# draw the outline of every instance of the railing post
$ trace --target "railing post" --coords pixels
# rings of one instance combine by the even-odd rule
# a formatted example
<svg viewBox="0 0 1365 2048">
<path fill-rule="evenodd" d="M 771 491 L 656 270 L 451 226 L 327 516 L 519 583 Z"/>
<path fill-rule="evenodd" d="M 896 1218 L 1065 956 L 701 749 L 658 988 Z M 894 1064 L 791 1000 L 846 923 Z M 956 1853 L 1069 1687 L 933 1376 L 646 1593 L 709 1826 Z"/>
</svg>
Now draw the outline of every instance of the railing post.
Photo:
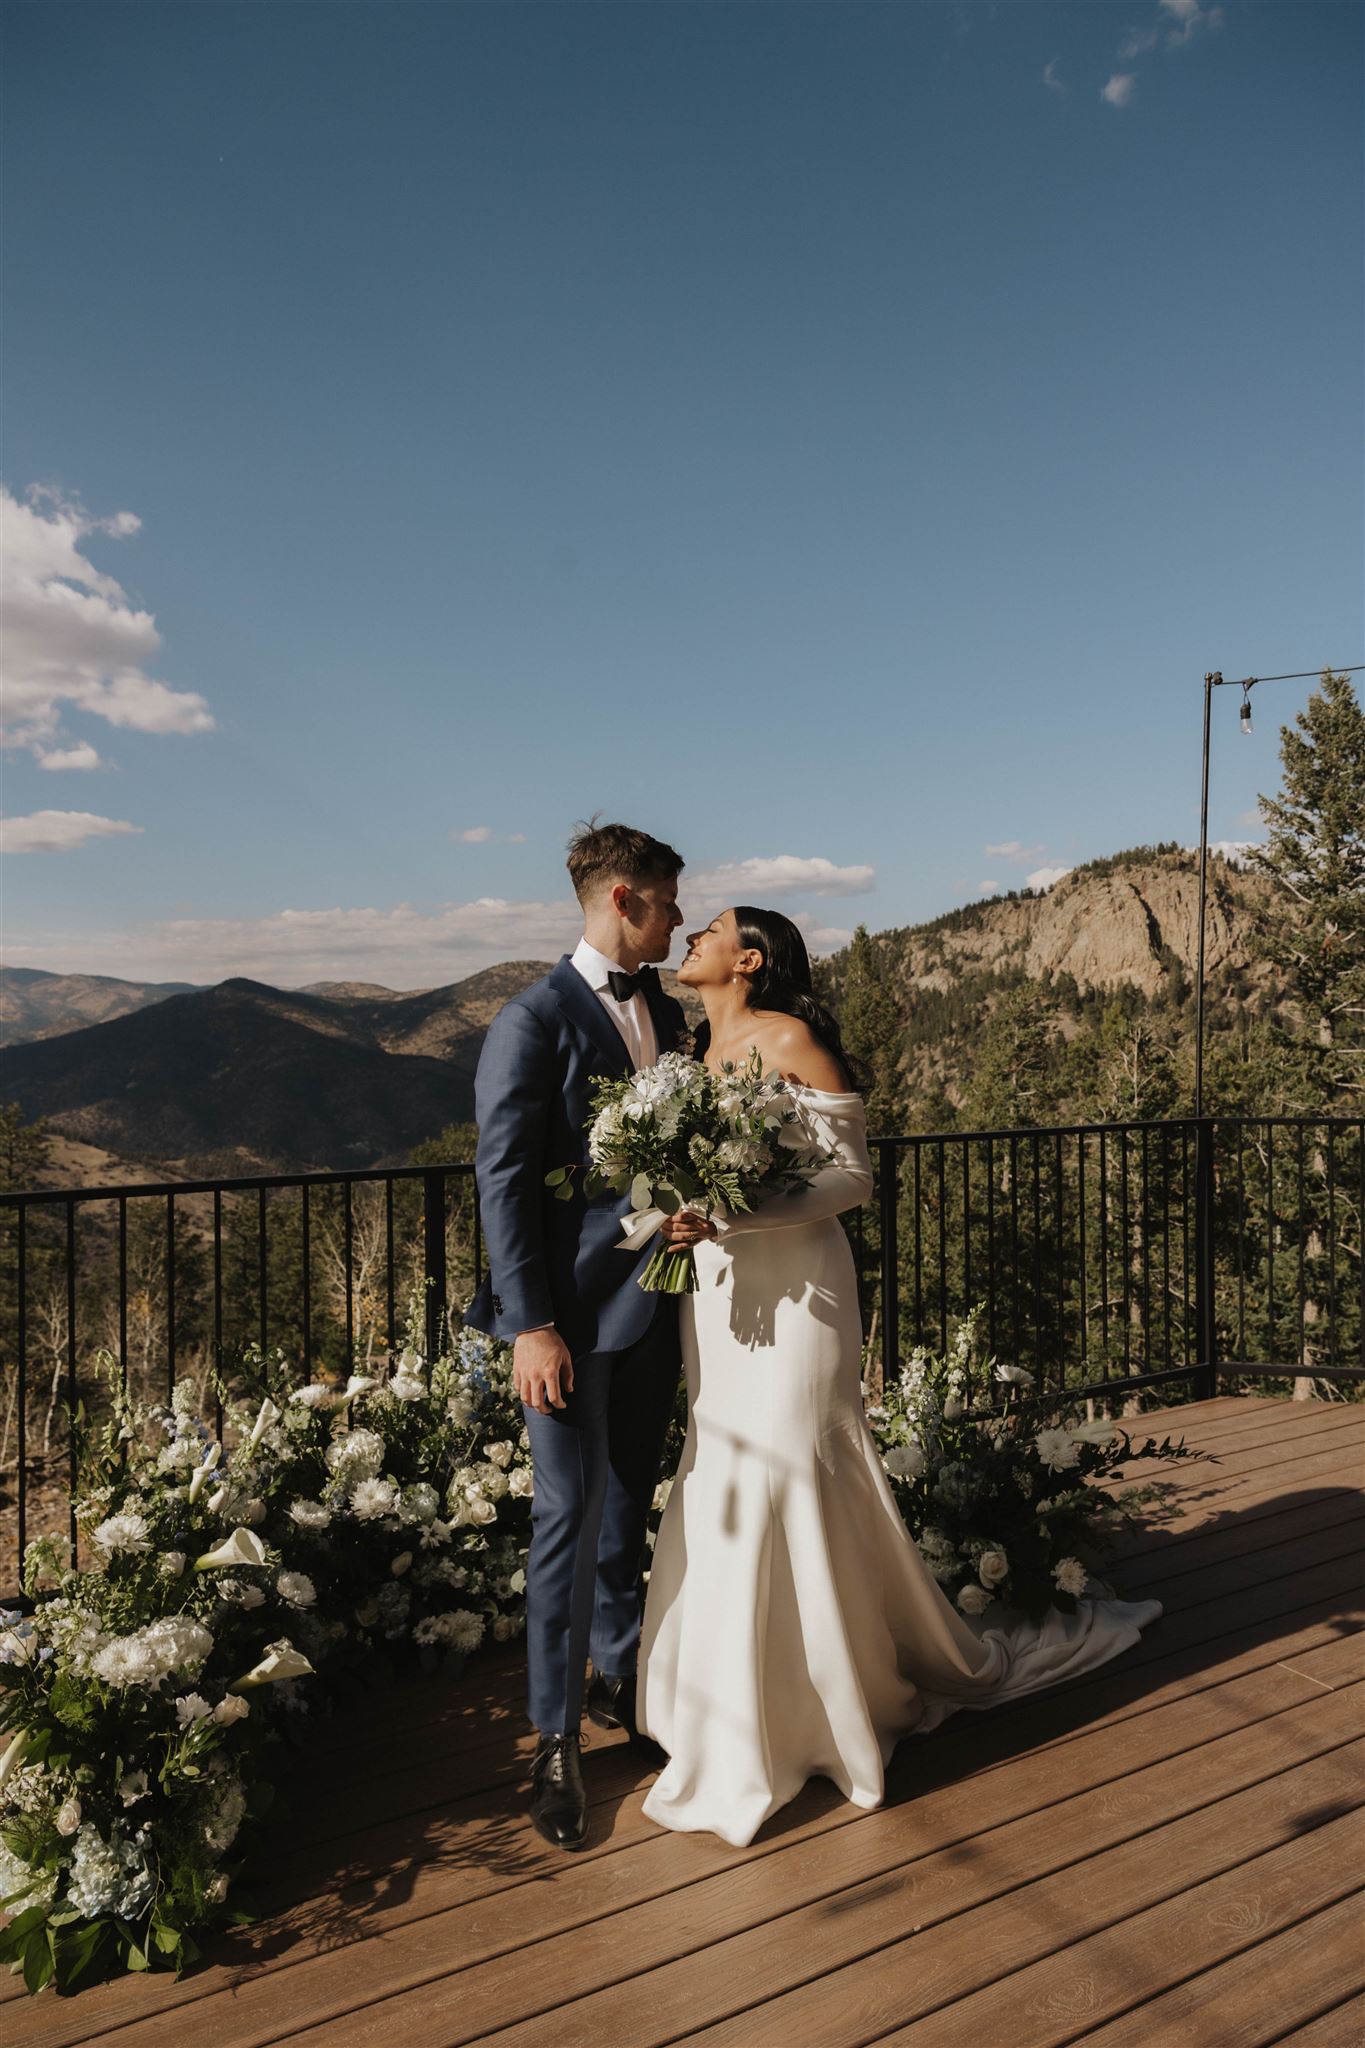
<svg viewBox="0 0 1365 2048">
<path fill-rule="evenodd" d="M 440 1354 L 447 1287 L 445 1216 L 445 1175 L 441 1169 L 424 1171 L 423 1179 L 424 1269 L 425 1289 L 425 1345 L 428 1368 Z"/>
<path fill-rule="evenodd" d="M 1195 1399 L 1214 1399 L 1217 1393 L 1217 1355 L 1215 1301 L 1215 1280 L 1213 1119 L 1202 1116 L 1195 1118 L 1195 1315 L 1198 1369 L 1193 1377 L 1192 1391 Z"/>
<path fill-rule="evenodd" d="M 879 1204 L 881 1244 L 882 1386 L 899 1374 L 899 1325 L 897 1225 L 898 1215 L 898 1179 L 897 1148 L 894 1140 L 878 1140 Z"/>
</svg>

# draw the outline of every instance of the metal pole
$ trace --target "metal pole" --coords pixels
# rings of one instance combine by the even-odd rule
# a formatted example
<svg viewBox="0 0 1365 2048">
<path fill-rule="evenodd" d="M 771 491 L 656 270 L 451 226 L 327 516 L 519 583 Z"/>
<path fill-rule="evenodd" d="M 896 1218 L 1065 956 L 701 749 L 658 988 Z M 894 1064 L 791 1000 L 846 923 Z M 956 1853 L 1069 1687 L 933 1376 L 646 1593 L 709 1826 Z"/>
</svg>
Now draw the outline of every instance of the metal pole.
<svg viewBox="0 0 1365 2048">
<path fill-rule="evenodd" d="M 445 1174 L 438 1169 L 425 1171 L 423 1178 L 424 1262 L 425 1292 L 425 1342 L 428 1371 L 441 1352 L 443 1318 L 445 1314 L 447 1282 L 445 1216 Z"/>
<path fill-rule="evenodd" d="M 1213 1120 L 1201 1117 L 1195 1122 L 1195 1312 L 1197 1357 L 1192 1391 L 1196 1400 L 1214 1399 L 1217 1395 L 1217 1367 L 1215 1283 Z"/>
<path fill-rule="evenodd" d="M 1196 1040 L 1194 1115 L 1198 1118 L 1203 1115 L 1203 1037 L 1205 958 L 1205 918 L 1206 898 L 1211 692 L 1216 679 L 1222 681 L 1218 672 L 1206 672 L 1204 679 L 1204 696 L 1198 918 Z"/>
</svg>

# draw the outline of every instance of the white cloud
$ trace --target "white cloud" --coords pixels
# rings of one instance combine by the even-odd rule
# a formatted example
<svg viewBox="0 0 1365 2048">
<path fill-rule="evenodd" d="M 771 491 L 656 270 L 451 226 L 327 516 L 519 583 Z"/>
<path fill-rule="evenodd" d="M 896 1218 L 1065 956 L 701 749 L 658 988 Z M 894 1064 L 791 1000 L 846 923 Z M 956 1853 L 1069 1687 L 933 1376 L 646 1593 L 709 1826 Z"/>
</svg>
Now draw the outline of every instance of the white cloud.
<svg viewBox="0 0 1365 2048">
<path fill-rule="evenodd" d="M 984 849 L 988 856 L 1006 858 L 1021 864 L 1035 858 L 1045 850 L 1041 844 L 1027 848 L 1015 840 L 994 844 L 988 844 Z"/>
<path fill-rule="evenodd" d="M 492 827 L 485 825 L 480 825 L 460 830 L 451 830 L 450 837 L 452 841 L 462 844 L 525 844 L 525 834 L 496 835 Z"/>
<path fill-rule="evenodd" d="M 64 749 L 45 750 L 41 746 L 36 750 L 39 768 L 49 771 L 87 771 L 99 769 L 106 765 L 93 745 L 86 740 Z"/>
<path fill-rule="evenodd" d="M 1065 94 L 1068 90 L 1067 86 L 1056 76 L 1056 66 L 1058 60 L 1054 58 L 1047 63 L 1042 74 L 1042 81 L 1047 88 L 1059 94 Z"/>
<path fill-rule="evenodd" d="M 110 725 L 155 734 L 183 734 L 212 730 L 215 722 L 202 695 L 175 689 L 145 673 L 161 644 L 152 613 L 134 606 L 116 579 L 95 568 L 80 545 L 96 532 L 113 539 L 129 539 L 141 529 L 136 515 L 125 511 L 99 521 L 54 491 L 34 487 L 23 502 L 0 485 L 0 633 L 3 639 L 6 726 L 2 744 L 38 752 L 58 738 L 64 705 L 104 719 Z"/>
<path fill-rule="evenodd" d="M 89 812 L 53 810 L 43 810 L 25 816 L 0 819 L 0 853 L 60 852 L 78 847 L 91 838 L 140 832 L 142 828 L 126 821 L 112 820 Z"/>
<path fill-rule="evenodd" d="M 1035 889 L 1049 889 L 1072 869 L 1067 866 L 1039 867 L 1025 877 L 1026 886 Z"/>
<path fill-rule="evenodd" d="M 1197 0 L 1159 0 L 1161 11 L 1176 23 L 1167 36 L 1167 48 L 1180 47 L 1188 43 L 1193 35 L 1202 28 L 1216 30 L 1223 25 L 1223 11 L 1221 7 L 1203 8 Z"/>
<path fill-rule="evenodd" d="M 1111 75 L 1099 94 L 1103 101 L 1117 108 L 1125 107 L 1132 97 L 1136 83 L 1136 75 L 1129 73 L 1116 73 Z"/>
<path fill-rule="evenodd" d="M 988 879 L 977 882 L 977 891 L 983 894 L 993 894 L 998 892 L 1000 885 L 997 879 Z"/>
<path fill-rule="evenodd" d="M 838 866 L 824 857 L 802 857 L 786 854 L 719 864 L 683 875 L 681 887 L 686 896 L 723 906 L 738 902 L 763 903 L 770 897 L 803 894 L 821 897 L 854 895 L 869 892 L 875 883 L 875 870 L 869 865 Z"/>
<path fill-rule="evenodd" d="M 1159 30 L 1154 27 L 1149 29 L 1130 31 L 1119 48 L 1118 53 L 1121 61 L 1129 61 L 1154 49 L 1159 41 Z"/>
<path fill-rule="evenodd" d="M 809 949 L 818 953 L 836 951 L 852 942 L 853 931 L 842 928 L 817 926 L 803 931 Z"/>
</svg>

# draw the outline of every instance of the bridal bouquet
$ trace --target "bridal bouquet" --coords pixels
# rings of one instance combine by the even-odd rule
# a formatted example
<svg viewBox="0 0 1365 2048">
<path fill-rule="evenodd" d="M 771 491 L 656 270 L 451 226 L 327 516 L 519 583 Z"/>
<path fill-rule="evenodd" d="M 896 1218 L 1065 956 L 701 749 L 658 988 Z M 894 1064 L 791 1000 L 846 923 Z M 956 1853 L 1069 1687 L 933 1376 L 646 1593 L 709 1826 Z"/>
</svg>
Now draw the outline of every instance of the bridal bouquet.
<svg viewBox="0 0 1365 2048">
<path fill-rule="evenodd" d="M 665 1219 L 685 1207 L 710 1217 L 720 1209 L 746 1213 L 766 1194 L 808 1182 L 829 1157 L 812 1139 L 789 1089 L 779 1076 L 765 1075 L 756 1051 L 742 1068 L 729 1063 L 716 1073 L 694 1058 L 675 1052 L 628 1077 L 599 1083 L 588 1128 L 589 1165 L 584 1178 L 585 1193 L 629 1192 L 633 1210 L 623 1220 L 622 1250 L 641 1250 Z M 678 1294 L 695 1291 L 697 1282 L 691 1249 L 663 1246 L 638 1278 L 643 1290 Z M 562 1167 L 545 1176 L 559 1200 L 572 1199 L 574 1167 Z"/>
</svg>

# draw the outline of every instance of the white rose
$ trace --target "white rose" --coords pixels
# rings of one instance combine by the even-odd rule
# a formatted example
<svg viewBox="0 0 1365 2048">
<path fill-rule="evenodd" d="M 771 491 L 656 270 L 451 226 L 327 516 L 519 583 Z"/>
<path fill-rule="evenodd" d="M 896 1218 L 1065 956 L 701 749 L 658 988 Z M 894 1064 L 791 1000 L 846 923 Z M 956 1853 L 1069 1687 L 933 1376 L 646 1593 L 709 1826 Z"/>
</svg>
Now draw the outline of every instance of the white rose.
<svg viewBox="0 0 1365 2048">
<path fill-rule="evenodd" d="M 477 1494 L 469 1498 L 466 1504 L 469 1522 L 476 1526 L 485 1526 L 497 1520 L 497 1509 L 495 1503 L 482 1494 Z"/>
<path fill-rule="evenodd" d="M 498 1614 L 493 1621 L 492 1632 L 495 1640 L 499 1642 L 505 1642 L 511 1639 L 515 1632 L 515 1623 L 512 1617 L 502 1614 Z"/>
<path fill-rule="evenodd" d="M 230 1693 L 213 1709 L 212 1718 L 217 1725 L 230 1725 L 247 1716 L 250 1711 L 249 1701 L 239 1695 Z"/>
<path fill-rule="evenodd" d="M 985 1587 L 996 1587 L 1008 1576 L 1009 1564 L 1005 1552 L 999 1549 L 991 1549 L 983 1552 L 978 1562 L 978 1576 Z"/>
<path fill-rule="evenodd" d="M 412 1551 L 404 1551 L 393 1559 L 390 1566 L 391 1573 L 396 1577 L 400 1576 L 408 1570 L 412 1563 Z"/>
<path fill-rule="evenodd" d="M 187 1562 L 185 1553 L 178 1551 L 170 1551 L 163 1554 L 159 1566 L 161 1575 L 169 1579 L 179 1578 L 183 1573 Z"/>
<path fill-rule="evenodd" d="M 515 1467 L 508 1475 L 508 1491 L 510 1496 L 514 1498 L 532 1497 L 534 1484 L 532 1471 L 528 1467 Z"/>
<path fill-rule="evenodd" d="M 81 1801 L 73 1795 L 65 1800 L 56 1814 L 54 1824 L 59 1833 L 68 1837 L 74 1835 L 81 1825 Z"/>
<path fill-rule="evenodd" d="M 990 1604 L 991 1596 L 984 1588 L 975 1583 L 970 1582 L 963 1586 L 957 1597 L 957 1604 L 964 1613 L 975 1615 L 981 1615 Z"/>
<path fill-rule="evenodd" d="M 510 1441 L 500 1441 L 485 1446 L 485 1457 L 499 1468 L 505 1470 L 512 1460 L 514 1447 Z"/>
</svg>

